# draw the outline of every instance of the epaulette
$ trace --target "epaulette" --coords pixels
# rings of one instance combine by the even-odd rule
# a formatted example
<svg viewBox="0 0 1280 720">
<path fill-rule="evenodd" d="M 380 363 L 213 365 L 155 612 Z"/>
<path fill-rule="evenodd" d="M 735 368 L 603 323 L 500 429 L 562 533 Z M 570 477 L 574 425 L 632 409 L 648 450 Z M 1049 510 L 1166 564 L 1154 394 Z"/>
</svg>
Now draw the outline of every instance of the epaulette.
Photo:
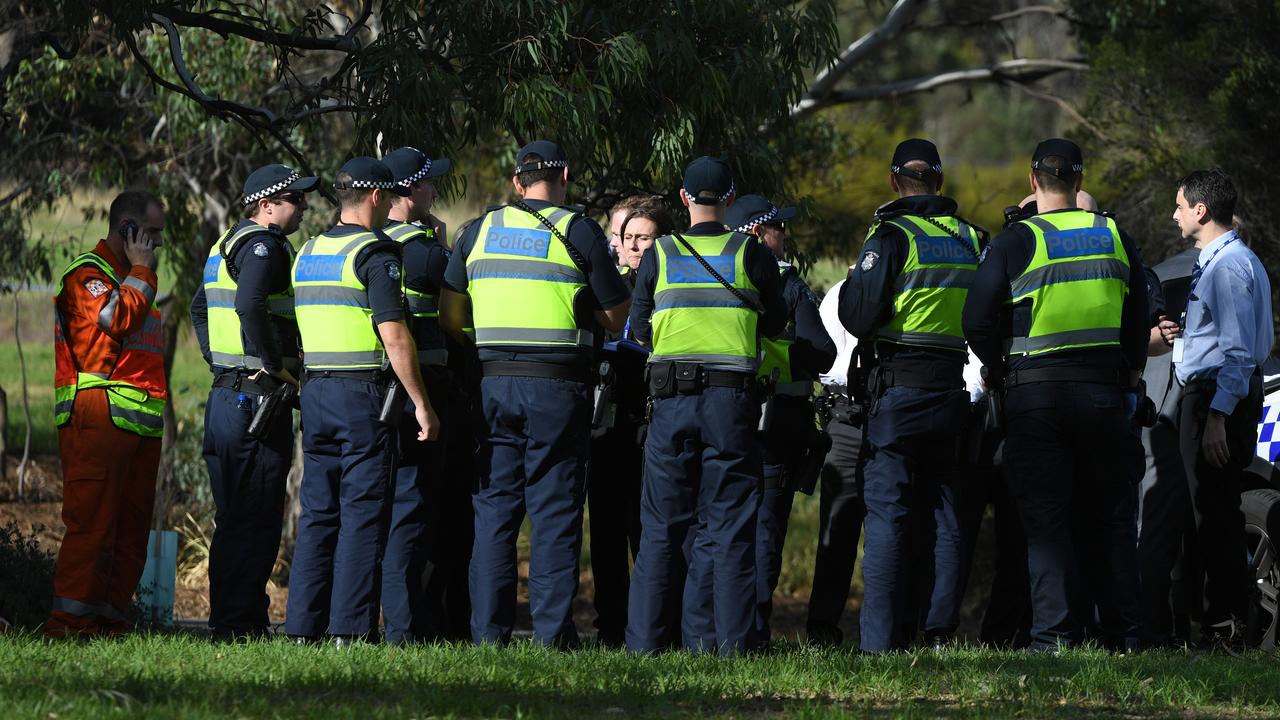
<svg viewBox="0 0 1280 720">
<path fill-rule="evenodd" d="M 493 205 L 486 207 L 484 213 L 487 214 L 504 208 L 508 206 L 508 205 L 506 203 Z"/>
</svg>

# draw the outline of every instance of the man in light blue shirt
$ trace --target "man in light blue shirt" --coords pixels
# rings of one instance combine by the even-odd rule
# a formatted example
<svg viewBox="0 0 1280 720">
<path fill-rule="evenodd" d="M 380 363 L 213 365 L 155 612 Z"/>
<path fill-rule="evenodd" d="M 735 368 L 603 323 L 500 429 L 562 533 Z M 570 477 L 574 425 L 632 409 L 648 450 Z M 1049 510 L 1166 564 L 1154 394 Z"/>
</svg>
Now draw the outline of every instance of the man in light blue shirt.
<svg viewBox="0 0 1280 720">
<path fill-rule="evenodd" d="M 1244 620 L 1251 577 L 1247 568 L 1243 518 L 1240 508 L 1242 473 L 1253 457 L 1262 404 L 1261 366 L 1274 342 L 1270 283 L 1259 259 L 1240 239 L 1231 226 L 1237 194 L 1229 177 L 1220 171 L 1194 171 L 1180 181 L 1174 218 L 1186 239 L 1194 240 L 1199 251 L 1182 326 L 1185 337 L 1176 340 L 1172 357 L 1178 381 L 1186 387 L 1180 406 L 1180 446 L 1186 469 L 1196 531 L 1206 580 L 1202 628 L 1206 643 L 1239 650 L 1243 645 L 1240 623 Z"/>
</svg>

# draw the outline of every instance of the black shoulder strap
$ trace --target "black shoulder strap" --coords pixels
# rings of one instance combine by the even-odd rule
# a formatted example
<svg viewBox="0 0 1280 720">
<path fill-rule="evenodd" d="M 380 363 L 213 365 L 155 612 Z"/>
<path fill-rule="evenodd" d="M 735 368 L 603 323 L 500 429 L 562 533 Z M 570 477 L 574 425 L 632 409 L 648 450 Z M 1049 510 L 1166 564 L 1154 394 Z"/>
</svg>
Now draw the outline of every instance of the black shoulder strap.
<svg viewBox="0 0 1280 720">
<path fill-rule="evenodd" d="M 763 313 L 765 309 L 755 303 L 739 289 L 724 279 L 705 259 L 702 255 L 698 253 L 684 237 L 673 230 L 672 235 L 700 264 L 704 269 L 748 308 L 759 313 Z"/>
<path fill-rule="evenodd" d="M 585 276 L 589 276 L 589 266 L 586 259 L 576 247 L 572 245 L 562 232 L 544 216 L 535 210 L 522 200 L 518 200 L 511 205 L 535 217 L 562 243 L 577 269 Z"/>
</svg>

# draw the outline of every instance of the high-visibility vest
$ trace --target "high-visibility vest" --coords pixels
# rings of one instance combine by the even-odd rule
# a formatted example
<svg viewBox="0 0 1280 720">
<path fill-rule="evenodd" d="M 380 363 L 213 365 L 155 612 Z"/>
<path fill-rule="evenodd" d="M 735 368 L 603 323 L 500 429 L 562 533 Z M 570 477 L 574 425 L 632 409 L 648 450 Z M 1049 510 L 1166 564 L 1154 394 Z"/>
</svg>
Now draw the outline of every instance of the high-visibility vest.
<svg viewBox="0 0 1280 720">
<path fill-rule="evenodd" d="M 229 228 L 211 248 L 204 267 L 204 287 L 207 305 L 209 347 L 213 367 L 222 368 L 263 369 L 262 358 L 246 354 L 240 319 L 235 309 L 235 301 L 238 283 L 231 275 L 226 258 L 231 258 L 233 263 L 242 242 L 250 235 L 269 232 L 258 224 L 248 224 L 238 230 Z M 271 294 L 267 297 L 267 308 L 275 333 L 292 335 L 296 333 L 296 319 L 292 286 L 280 292 Z M 294 258 L 293 247 L 287 242 L 275 243 L 288 249 L 290 266 Z"/>
<path fill-rule="evenodd" d="M 143 329 L 125 337 L 114 365 L 109 372 L 86 372 L 81 369 L 64 334 L 64 319 L 56 309 L 55 326 L 55 420 L 59 428 L 70 421 L 76 395 L 81 390 L 102 388 L 106 391 L 110 416 L 115 427 L 146 437 L 160 437 L 163 433 L 163 411 L 168 389 L 164 370 L 163 337 L 160 311 L 153 302 Z M 72 261 L 61 276 L 56 295 L 61 294 L 67 276 L 83 265 L 92 264 L 101 270 L 112 282 L 114 292 L 119 292 L 122 282 L 109 262 L 91 251 L 81 255 Z"/>
<path fill-rule="evenodd" d="M 778 372 L 774 389 L 775 394 L 806 397 L 812 394 L 814 387 L 812 380 L 797 380 L 792 364 L 791 349 L 796 341 L 796 321 L 793 313 L 781 335 L 777 339 L 760 338 L 760 362 L 757 375 L 765 380 L 774 379 L 774 369 Z M 777 265 L 785 284 L 787 276 L 797 272 L 793 266 L 780 260 Z"/>
<path fill-rule="evenodd" d="M 535 217 L 515 207 L 506 206 L 487 213 L 481 223 L 476 240 L 466 259 L 466 270 L 477 346 L 517 346 L 555 349 L 592 347 L 594 337 L 590 331 L 579 327 L 575 311 L 575 300 L 578 292 L 587 287 L 587 278 L 576 265 L 561 241 Z M 565 237 L 576 214 L 568 208 L 550 208 L 543 215 Z"/>
<path fill-rule="evenodd" d="M 384 347 L 375 329 L 367 286 L 357 277 L 355 262 L 362 248 L 386 240 L 368 230 L 344 235 L 321 234 L 308 240 L 298 253 L 293 266 L 293 284 L 296 316 L 304 350 L 304 367 L 309 370 L 365 370 L 386 368 L 388 361 Z"/>
<path fill-rule="evenodd" d="M 420 365 L 441 366 L 446 364 L 448 356 L 443 335 L 439 325 L 439 309 L 437 296 L 433 293 L 426 293 L 410 288 L 407 284 L 409 273 L 407 267 L 402 269 L 402 287 L 411 319 L 411 331 L 414 336 Z M 392 239 L 403 245 L 412 241 L 419 241 L 428 244 L 435 242 L 434 230 L 411 223 L 393 221 L 384 228 L 384 232 Z"/>
<path fill-rule="evenodd" d="M 977 234 L 967 223 L 951 216 L 929 216 L 934 221 L 957 234 L 958 240 L 919 216 L 902 215 L 883 221 L 900 229 L 907 239 L 908 255 L 894 285 L 894 313 L 891 319 L 877 331 L 877 339 L 905 345 L 967 352 L 962 325 L 962 311 L 978 265 Z"/>
<path fill-rule="evenodd" d="M 1026 269 L 1011 281 L 1010 303 L 1031 302 L 1031 319 L 1027 336 L 1011 338 L 1008 347 L 1009 355 L 1036 355 L 1083 348 L 1120 345 L 1122 309 L 1127 294 L 1130 263 L 1114 221 L 1103 215 L 1080 210 L 1034 216 L 1021 222 L 1034 234 L 1034 254 Z"/>
<path fill-rule="evenodd" d="M 759 291 L 748 276 L 745 264 L 745 250 L 750 237 L 742 233 L 727 232 L 704 236 L 684 236 L 686 240 L 720 276 L 752 302 L 752 306 L 746 305 L 713 276 L 670 235 L 656 239 L 657 281 L 654 290 L 654 307 L 651 319 L 653 352 L 649 362 L 681 361 L 701 362 L 710 368 L 755 373 L 758 366 L 758 322 L 760 302 Z"/>
</svg>

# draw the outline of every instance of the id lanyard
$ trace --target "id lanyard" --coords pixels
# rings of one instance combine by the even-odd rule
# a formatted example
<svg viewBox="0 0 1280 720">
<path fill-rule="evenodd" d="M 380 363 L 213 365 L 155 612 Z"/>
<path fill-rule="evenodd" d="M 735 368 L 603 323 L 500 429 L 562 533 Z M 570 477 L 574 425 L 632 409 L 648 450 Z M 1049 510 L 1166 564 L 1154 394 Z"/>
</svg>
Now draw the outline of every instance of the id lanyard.
<svg viewBox="0 0 1280 720">
<path fill-rule="evenodd" d="M 1191 303 L 1199 300 L 1195 293 L 1197 286 L 1212 262 L 1221 251 L 1237 239 L 1233 236 L 1227 240 L 1214 251 L 1206 261 L 1203 266 L 1199 266 L 1197 273 L 1193 271 L 1193 275 L 1187 298 L 1187 304 L 1181 315 L 1179 324 L 1184 335 L 1175 339 L 1173 349 L 1171 361 L 1175 363 L 1183 363 L 1184 341 L 1189 307 Z"/>
</svg>

